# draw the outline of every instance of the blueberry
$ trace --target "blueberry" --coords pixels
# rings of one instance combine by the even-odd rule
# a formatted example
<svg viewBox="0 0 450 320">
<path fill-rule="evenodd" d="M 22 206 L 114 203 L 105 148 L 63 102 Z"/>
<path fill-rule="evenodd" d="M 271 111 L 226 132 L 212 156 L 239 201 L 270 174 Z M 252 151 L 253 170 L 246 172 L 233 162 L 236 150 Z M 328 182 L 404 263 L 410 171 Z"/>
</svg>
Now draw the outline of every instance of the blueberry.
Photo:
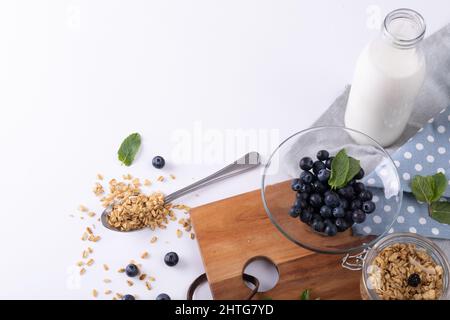
<svg viewBox="0 0 450 320">
<path fill-rule="evenodd" d="M 313 221 L 312 225 L 311 225 L 314 230 L 318 232 L 323 232 L 325 228 L 325 225 L 323 221 L 317 219 Z"/>
<path fill-rule="evenodd" d="M 309 223 L 311 221 L 312 217 L 312 212 L 308 209 L 304 210 L 303 210 L 300 215 L 300 220 L 305 223 Z"/>
<path fill-rule="evenodd" d="M 364 170 L 361 168 L 359 172 L 356 174 L 354 178 L 357 180 L 359 180 L 363 178 L 365 174 Z"/>
<path fill-rule="evenodd" d="M 310 205 L 315 208 L 319 208 L 322 204 L 323 201 L 321 196 L 319 194 L 315 193 L 310 196 L 309 201 Z"/>
<path fill-rule="evenodd" d="M 348 200 L 344 198 L 340 198 L 340 207 L 344 209 L 348 209 L 349 205 L 349 201 Z"/>
<path fill-rule="evenodd" d="M 364 184 L 360 182 L 357 182 L 353 184 L 353 188 L 356 194 L 358 194 L 365 190 L 365 186 Z"/>
<path fill-rule="evenodd" d="M 335 224 L 330 223 L 326 225 L 325 228 L 324 232 L 329 236 L 335 236 L 337 233 L 337 228 Z"/>
<path fill-rule="evenodd" d="M 327 182 L 329 179 L 331 174 L 329 170 L 325 169 L 322 169 L 318 172 L 317 176 L 318 180 L 322 182 Z"/>
<path fill-rule="evenodd" d="M 373 197 L 372 192 L 368 190 L 365 190 L 361 192 L 358 196 L 360 200 L 364 202 L 365 201 L 373 200 L 372 199 Z"/>
<path fill-rule="evenodd" d="M 296 196 L 298 198 L 296 199 L 300 199 L 307 200 L 309 198 L 309 194 L 308 193 L 304 193 L 298 192 Z"/>
<path fill-rule="evenodd" d="M 374 211 L 376 207 L 375 203 L 371 201 L 367 201 L 362 204 L 362 209 L 366 214 L 370 214 L 370 213 L 374 212 Z"/>
<path fill-rule="evenodd" d="M 355 223 L 361 223 L 365 221 L 366 217 L 366 215 L 362 210 L 358 209 L 354 211 L 353 210 L 352 219 Z"/>
<path fill-rule="evenodd" d="M 121 299 L 122 300 L 135 300 L 135 297 L 134 296 L 129 294 L 125 294 Z"/>
<path fill-rule="evenodd" d="M 416 287 L 421 283 L 421 279 L 419 274 L 415 273 L 414 273 L 409 276 L 407 281 L 408 285 L 412 287 Z"/>
<path fill-rule="evenodd" d="M 297 199 L 295 202 L 294 206 L 303 209 L 307 208 L 309 205 L 309 203 L 307 199 Z"/>
<path fill-rule="evenodd" d="M 317 180 L 311 184 L 312 188 L 312 190 L 318 193 L 322 194 L 327 190 L 327 186 L 323 183 Z"/>
<path fill-rule="evenodd" d="M 320 150 L 319 152 L 318 150 L 317 156 L 316 154 L 318 160 L 324 161 L 328 159 L 329 157 L 329 152 L 325 150 Z"/>
<path fill-rule="evenodd" d="M 313 171 L 316 175 L 318 174 L 320 170 L 325 169 L 325 164 L 321 161 L 315 161 L 313 165 Z"/>
<path fill-rule="evenodd" d="M 353 200 L 350 204 L 350 210 L 355 211 L 353 210 L 360 209 L 362 206 L 362 201 L 360 199 L 357 199 Z"/>
<path fill-rule="evenodd" d="M 354 198 L 354 190 L 352 186 L 348 185 L 338 190 L 338 194 L 347 199 L 351 199 L 350 200 Z"/>
<path fill-rule="evenodd" d="M 176 265 L 178 263 L 179 259 L 178 255 L 174 252 L 170 252 L 165 255 L 164 260 L 165 264 L 171 267 Z"/>
<path fill-rule="evenodd" d="M 335 218 L 340 218 L 344 217 L 345 213 L 344 209 L 341 207 L 336 207 L 332 209 L 332 213 Z"/>
<path fill-rule="evenodd" d="M 325 166 L 326 168 L 331 170 L 332 162 L 334 158 L 335 157 L 328 157 L 330 158 L 325 161 Z"/>
<path fill-rule="evenodd" d="M 340 204 L 340 200 L 337 194 L 333 192 L 330 192 L 325 194 L 325 198 L 324 201 L 326 205 L 331 207 L 334 208 L 339 206 Z"/>
<path fill-rule="evenodd" d="M 155 156 L 152 160 L 152 164 L 154 167 L 158 169 L 162 169 L 165 165 L 165 161 L 163 157 L 159 156 Z"/>
<path fill-rule="evenodd" d="M 313 160 L 309 157 L 305 157 L 301 159 L 299 164 L 301 169 L 306 170 L 311 170 L 313 166 Z"/>
<path fill-rule="evenodd" d="M 312 173 L 308 171 L 303 171 L 300 175 L 300 180 L 306 184 L 310 184 L 313 180 L 314 177 Z"/>
<path fill-rule="evenodd" d="M 354 223 L 354 222 L 352 217 L 353 213 L 352 211 L 346 211 L 344 218 L 349 226 L 349 227 L 353 225 Z"/>
<path fill-rule="evenodd" d="M 324 218 L 331 218 L 333 216 L 332 213 L 332 209 L 330 207 L 326 206 L 322 206 L 320 209 L 320 215 Z"/>
<path fill-rule="evenodd" d="M 344 218 L 341 217 L 336 219 L 335 224 L 338 230 L 338 231 L 342 232 L 349 228 L 349 225 L 345 218 Z"/>
<path fill-rule="evenodd" d="M 170 296 L 164 293 L 160 294 L 156 297 L 156 300 L 171 300 Z"/>
<path fill-rule="evenodd" d="M 303 193 L 310 193 L 311 191 L 311 186 L 308 184 L 301 184 L 300 190 L 299 191 Z"/>
<path fill-rule="evenodd" d="M 137 266 L 134 264 L 128 264 L 126 267 L 125 271 L 126 275 L 130 277 L 134 277 L 138 275 L 139 274 L 139 270 Z"/>
<path fill-rule="evenodd" d="M 299 216 L 301 212 L 301 208 L 296 206 L 295 206 L 290 209 L 289 214 L 291 217 L 295 218 L 299 217 Z"/>
<path fill-rule="evenodd" d="M 300 191 L 302 184 L 300 180 L 301 179 L 293 179 L 291 183 L 291 187 L 293 191 L 298 191 L 296 192 Z"/>
</svg>

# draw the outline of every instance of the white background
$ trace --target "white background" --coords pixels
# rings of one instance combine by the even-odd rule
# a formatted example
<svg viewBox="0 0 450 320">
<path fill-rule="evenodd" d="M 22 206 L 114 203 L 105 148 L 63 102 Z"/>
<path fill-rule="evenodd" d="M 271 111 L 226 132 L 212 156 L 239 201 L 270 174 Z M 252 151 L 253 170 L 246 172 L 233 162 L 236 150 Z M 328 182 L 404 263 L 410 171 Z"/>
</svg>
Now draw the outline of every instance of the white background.
<svg viewBox="0 0 450 320">
<path fill-rule="evenodd" d="M 100 290 L 100 298 L 112 298 L 101 294 L 107 287 L 115 292 L 138 294 L 140 299 L 153 299 L 158 293 L 165 292 L 175 299 L 184 299 L 187 286 L 203 269 L 197 243 L 185 237 L 176 239 L 176 222 L 163 232 L 155 232 L 160 239 L 154 246 L 149 243 L 152 233 L 148 231 L 124 235 L 107 232 L 98 225 L 96 231 L 103 239 L 93 246 L 95 263 L 83 277 L 78 277 L 75 264 L 88 244 L 80 240 L 83 229 L 96 220 L 80 220 L 77 208 L 80 203 L 99 213 L 101 208 L 91 190 L 98 171 L 108 178 L 119 177 L 125 173 L 154 180 L 161 172 L 151 167 L 151 157 L 162 154 L 168 163 L 162 174 L 174 173 L 178 179 L 154 185 L 153 190 L 173 191 L 222 167 L 229 159 L 220 158 L 216 162 L 207 161 L 199 150 L 193 152 L 203 160 L 198 163 L 180 162 L 173 155 L 174 148 L 180 144 L 174 138 L 176 130 L 182 129 L 191 134 L 199 124 L 204 131 L 249 129 L 263 132 L 257 146 L 264 154 L 274 144 L 263 133 L 274 131 L 279 139 L 307 127 L 320 115 L 351 80 L 355 60 L 362 47 L 376 31 L 374 27 L 387 12 L 398 7 L 411 7 L 422 13 L 427 21 L 428 35 L 450 21 L 450 4 L 448 0 L 268 1 L 259 0 L 197 1 L 92 0 L 86 1 L 4 1 L 0 1 L 0 189 L 2 229 L 0 233 L 0 298 L 91 298 L 91 289 Z M 258 188 L 261 174 L 255 171 L 183 198 L 182 203 L 193 206 Z M 124 276 L 115 272 L 132 258 L 137 260 L 145 249 L 152 256 L 143 262 L 145 272 L 157 278 L 153 291 L 147 291 L 141 283 L 128 289 Z M 117 148 L 124 137 L 135 130 L 143 135 L 143 150 L 131 168 L 121 167 L 116 158 Z M 168 268 L 161 262 L 165 253 L 172 250 L 179 253 L 181 261 L 176 268 Z M 200 145 L 205 148 L 213 147 L 207 137 L 200 136 Z M 102 270 L 101 263 L 108 263 L 112 269 L 107 273 Z M 111 278 L 114 282 L 105 286 L 102 278 Z M 200 297 L 209 298 L 208 290 L 204 290 Z M 234 157 L 233 143 L 227 157 Z"/>
</svg>

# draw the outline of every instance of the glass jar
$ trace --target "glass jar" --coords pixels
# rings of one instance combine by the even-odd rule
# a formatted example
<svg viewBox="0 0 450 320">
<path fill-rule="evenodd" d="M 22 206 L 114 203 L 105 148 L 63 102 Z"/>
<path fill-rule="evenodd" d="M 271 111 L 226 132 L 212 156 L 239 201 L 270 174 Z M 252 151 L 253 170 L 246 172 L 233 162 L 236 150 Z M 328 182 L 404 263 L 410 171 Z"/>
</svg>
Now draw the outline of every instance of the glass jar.
<svg viewBox="0 0 450 320">
<path fill-rule="evenodd" d="M 417 234 L 405 233 L 396 233 L 387 236 L 378 241 L 373 247 L 368 250 L 363 261 L 362 274 L 360 285 L 361 296 L 363 300 L 381 300 L 373 287 L 372 280 L 370 279 L 374 261 L 380 252 L 387 247 L 396 244 L 413 244 L 417 249 L 425 251 L 437 265 L 441 266 L 443 270 L 443 274 L 442 278 L 443 282 L 442 287 L 442 293 L 438 299 L 443 300 L 449 299 L 449 264 L 444 252 L 434 243 L 430 240 Z"/>
<path fill-rule="evenodd" d="M 400 137 L 406 126 L 413 107 L 413 103 L 421 88 L 425 77 L 425 61 L 423 53 L 419 45 L 425 34 L 426 27 L 423 17 L 412 9 L 398 9 L 388 14 L 384 20 L 382 32 L 366 46 L 358 58 L 345 114 L 345 126 L 365 133 L 384 147 L 391 145 Z"/>
</svg>

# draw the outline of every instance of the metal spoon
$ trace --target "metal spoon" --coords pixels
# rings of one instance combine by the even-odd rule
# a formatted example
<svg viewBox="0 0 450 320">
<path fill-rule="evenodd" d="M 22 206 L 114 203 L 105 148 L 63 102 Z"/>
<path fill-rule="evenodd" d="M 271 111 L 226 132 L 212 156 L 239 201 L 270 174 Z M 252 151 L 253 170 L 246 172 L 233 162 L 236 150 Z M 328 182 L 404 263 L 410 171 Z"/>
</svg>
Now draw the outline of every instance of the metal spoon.
<svg viewBox="0 0 450 320">
<path fill-rule="evenodd" d="M 169 203 L 178 198 L 198 189 L 215 182 L 237 175 L 250 170 L 259 166 L 261 162 L 259 153 L 255 152 L 250 152 L 245 155 L 231 164 L 216 172 L 190 185 L 170 194 L 165 197 L 165 202 Z M 106 208 L 101 215 L 101 221 L 104 227 L 110 230 L 120 232 L 129 232 L 136 231 L 141 229 L 126 231 L 121 230 L 110 225 L 108 221 L 108 216 L 111 210 L 111 207 Z"/>
</svg>

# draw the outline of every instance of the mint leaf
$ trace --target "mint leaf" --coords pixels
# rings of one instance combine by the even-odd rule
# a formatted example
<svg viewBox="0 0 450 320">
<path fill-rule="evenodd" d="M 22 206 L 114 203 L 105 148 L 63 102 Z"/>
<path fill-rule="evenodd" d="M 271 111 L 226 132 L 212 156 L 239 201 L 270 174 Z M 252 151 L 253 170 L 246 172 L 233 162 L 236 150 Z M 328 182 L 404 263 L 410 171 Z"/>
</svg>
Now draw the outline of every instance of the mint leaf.
<svg viewBox="0 0 450 320">
<path fill-rule="evenodd" d="M 336 155 L 332 162 L 331 169 L 331 175 L 329 181 L 329 185 L 333 188 L 337 189 L 345 185 L 348 173 L 349 173 L 350 162 L 349 158 L 346 153 L 345 149 L 341 149 Z"/>
<path fill-rule="evenodd" d="M 430 207 L 430 217 L 437 221 L 444 224 L 450 224 L 450 202 L 444 201 L 446 202 L 434 202 Z"/>
<path fill-rule="evenodd" d="M 436 201 L 440 199 L 444 194 L 447 187 L 448 182 L 446 176 L 442 173 L 438 173 L 432 176 L 434 181 L 434 192 L 432 201 Z"/>
<path fill-rule="evenodd" d="M 346 181 L 345 184 L 346 184 L 352 180 L 359 172 L 361 168 L 360 163 L 360 161 L 355 159 L 351 157 L 349 157 L 349 170 L 346 177 Z"/>
<path fill-rule="evenodd" d="M 412 181 L 411 184 L 412 193 L 418 201 L 425 202 L 431 204 L 435 195 L 435 181 L 432 176 L 415 176 Z"/>
<path fill-rule="evenodd" d="M 118 151 L 118 158 L 121 162 L 127 166 L 130 166 L 134 160 L 134 159 L 136 155 L 139 150 L 141 143 L 141 137 L 139 133 L 133 133 L 128 136 L 122 143 Z"/>
<path fill-rule="evenodd" d="M 303 291 L 300 296 L 300 300 L 310 300 L 310 289 L 307 289 Z"/>
</svg>

